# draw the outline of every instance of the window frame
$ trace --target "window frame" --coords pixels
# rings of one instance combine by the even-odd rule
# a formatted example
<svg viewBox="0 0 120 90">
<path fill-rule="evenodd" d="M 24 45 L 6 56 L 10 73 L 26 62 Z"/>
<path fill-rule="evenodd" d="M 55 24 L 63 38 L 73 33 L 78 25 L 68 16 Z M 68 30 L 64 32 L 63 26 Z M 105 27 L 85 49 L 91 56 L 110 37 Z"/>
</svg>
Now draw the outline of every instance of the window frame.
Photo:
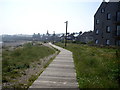
<svg viewBox="0 0 120 90">
<path fill-rule="evenodd" d="M 108 39 L 106 39 L 106 45 L 110 45 L 110 40 Z"/>
<path fill-rule="evenodd" d="M 95 41 L 95 44 L 98 44 L 99 42 L 99 40 L 97 38 Z"/>
<path fill-rule="evenodd" d="M 97 29 L 96 28 L 95 34 L 98 35 L 99 34 L 99 30 Z"/>
<path fill-rule="evenodd" d="M 107 20 L 111 20 L 111 13 L 107 13 Z"/>
<path fill-rule="evenodd" d="M 111 27 L 110 26 L 106 26 L 106 32 L 109 33 L 111 32 Z"/>
<path fill-rule="evenodd" d="M 118 11 L 117 14 L 117 21 L 120 21 L 120 11 Z"/>
<path fill-rule="evenodd" d="M 116 43 L 119 47 L 120 45 L 120 40 L 117 40 Z"/>
<path fill-rule="evenodd" d="M 119 36 L 120 36 L 120 25 L 117 25 L 117 30 L 116 35 Z M 119 30 L 118 28 L 119 26 Z"/>
<path fill-rule="evenodd" d="M 99 24 L 100 23 L 99 19 L 96 19 L 96 24 Z"/>
<path fill-rule="evenodd" d="M 105 9 L 103 7 L 101 10 L 101 13 L 104 13 L 105 11 Z"/>
</svg>

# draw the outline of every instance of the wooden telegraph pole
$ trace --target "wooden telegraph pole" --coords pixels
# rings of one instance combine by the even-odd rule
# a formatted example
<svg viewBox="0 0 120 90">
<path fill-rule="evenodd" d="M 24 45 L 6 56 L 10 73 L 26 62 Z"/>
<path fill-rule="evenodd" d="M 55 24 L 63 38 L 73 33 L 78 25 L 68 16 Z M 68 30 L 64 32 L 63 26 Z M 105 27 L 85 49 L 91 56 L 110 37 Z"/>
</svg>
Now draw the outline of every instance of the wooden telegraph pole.
<svg viewBox="0 0 120 90">
<path fill-rule="evenodd" d="M 65 48 L 67 45 L 67 31 L 68 21 L 64 22 L 66 23 L 66 30 L 65 41 Z"/>
</svg>

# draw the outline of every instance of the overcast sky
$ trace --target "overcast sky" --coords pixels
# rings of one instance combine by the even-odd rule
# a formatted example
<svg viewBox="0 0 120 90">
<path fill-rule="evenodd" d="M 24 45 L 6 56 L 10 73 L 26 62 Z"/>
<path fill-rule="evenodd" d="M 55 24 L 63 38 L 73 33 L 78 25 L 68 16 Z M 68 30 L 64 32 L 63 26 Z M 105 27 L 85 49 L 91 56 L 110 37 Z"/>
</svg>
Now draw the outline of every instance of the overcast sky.
<svg viewBox="0 0 120 90">
<path fill-rule="evenodd" d="M 94 15 L 96 11 L 100 5 L 102 1 L 103 0 L 0 0 L 0 34 L 29 34 L 38 33 L 42 34 L 47 32 L 47 30 L 52 34 L 54 30 L 55 32 L 56 33 L 64 33 L 65 31 L 65 21 L 68 21 L 68 32 L 73 33 L 71 32 L 76 32 L 83 31 L 81 32 L 92 30 L 94 29 Z"/>
</svg>

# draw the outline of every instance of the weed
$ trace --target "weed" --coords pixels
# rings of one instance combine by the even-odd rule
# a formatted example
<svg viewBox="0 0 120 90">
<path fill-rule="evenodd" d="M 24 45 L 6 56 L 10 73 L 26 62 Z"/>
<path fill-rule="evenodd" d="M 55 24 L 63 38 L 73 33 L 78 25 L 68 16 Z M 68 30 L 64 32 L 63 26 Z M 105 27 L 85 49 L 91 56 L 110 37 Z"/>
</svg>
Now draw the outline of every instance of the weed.
<svg viewBox="0 0 120 90">
<path fill-rule="evenodd" d="M 55 50 L 52 49 L 45 46 L 39 45 L 35 44 L 37 45 L 32 45 L 32 43 L 28 43 L 28 44 L 23 45 L 23 48 L 16 48 L 15 50 L 11 51 L 7 50 L 3 50 L 2 55 L 2 76 L 3 80 L 2 81 L 3 83 L 7 82 L 11 82 L 13 79 L 22 75 L 21 70 L 23 71 L 28 68 L 30 68 L 30 64 L 35 61 L 39 61 L 40 59 L 50 55 L 56 52 L 55 51 Z M 17 87 L 19 86 L 14 86 Z M 39 62 L 38 64 L 40 64 Z"/>
<path fill-rule="evenodd" d="M 78 44 L 73 44 L 69 43 L 65 48 L 73 52 L 73 55 L 75 67 L 77 75 L 77 79 L 80 88 L 118 88 L 119 86 L 119 82 L 118 84 L 119 78 L 120 77 L 118 65 L 120 65 L 120 62 L 118 60 L 120 59 L 118 53 L 119 55 L 118 50 L 116 54 L 116 49 L 110 48 L 102 48 L 84 45 Z M 56 45 L 58 45 L 62 47 L 64 47 L 64 44 L 62 43 L 56 43 Z"/>
</svg>

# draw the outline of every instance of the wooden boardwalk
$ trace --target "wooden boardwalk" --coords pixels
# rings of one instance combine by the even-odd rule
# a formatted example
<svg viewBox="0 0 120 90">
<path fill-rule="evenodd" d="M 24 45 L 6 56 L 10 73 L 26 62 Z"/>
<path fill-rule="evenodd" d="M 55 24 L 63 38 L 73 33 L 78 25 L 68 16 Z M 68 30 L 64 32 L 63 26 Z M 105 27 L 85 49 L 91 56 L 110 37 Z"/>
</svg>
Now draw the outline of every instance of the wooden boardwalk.
<svg viewBox="0 0 120 90">
<path fill-rule="evenodd" d="M 75 70 L 74 65 L 72 54 L 73 53 L 67 50 L 52 44 L 51 45 L 55 48 L 56 48 L 60 50 L 60 52 L 53 61 L 53 62 L 49 64 L 49 65 L 38 78 L 38 79 L 34 81 L 34 83 L 28 88 L 76 88 L 76 89 L 78 88 L 78 84 L 76 80 L 76 74 Z"/>
</svg>

